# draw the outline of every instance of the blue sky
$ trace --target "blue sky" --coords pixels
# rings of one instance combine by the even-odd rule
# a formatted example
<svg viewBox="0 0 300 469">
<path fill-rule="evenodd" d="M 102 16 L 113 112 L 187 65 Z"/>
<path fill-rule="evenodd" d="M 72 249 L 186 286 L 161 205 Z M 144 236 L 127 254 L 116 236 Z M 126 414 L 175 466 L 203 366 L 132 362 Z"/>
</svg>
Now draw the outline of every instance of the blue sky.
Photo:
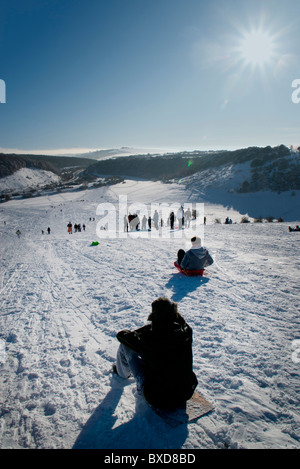
<svg viewBox="0 0 300 469">
<path fill-rule="evenodd" d="M 118 148 L 122 146 L 152 149 L 209 149 L 286 144 L 300 144 L 300 105 L 292 102 L 292 81 L 300 77 L 300 4 L 299 0 L 104 0 L 2 0 L 0 7 L 0 79 L 6 83 L 6 102 L 0 104 L 0 148 L 8 150 L 60 152 L 64 149 L 89 149 Z M 249 42 L 260 36 L 265 42 L 249 55 Z M 269 51 L 258 60 L 257 55 L 269 47 Z"/>
</svg>

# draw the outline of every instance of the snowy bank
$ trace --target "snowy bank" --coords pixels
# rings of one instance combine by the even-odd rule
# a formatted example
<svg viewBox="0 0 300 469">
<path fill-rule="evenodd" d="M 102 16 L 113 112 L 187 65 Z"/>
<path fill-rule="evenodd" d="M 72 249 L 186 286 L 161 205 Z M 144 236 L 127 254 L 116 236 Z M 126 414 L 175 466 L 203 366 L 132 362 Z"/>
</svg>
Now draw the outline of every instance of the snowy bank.
<svg viewBox="0 0 300 469">
<path fill-rule="evenodd" d="M 0 193 L 15 191 L 26 190 L 30 188 L 33 189 L 42 188 L 51 184 L 58 184 L 62 178 L 52 172 L 39 169 L 21 168 L 13 174 L 0 179 Z"/>
</svg>

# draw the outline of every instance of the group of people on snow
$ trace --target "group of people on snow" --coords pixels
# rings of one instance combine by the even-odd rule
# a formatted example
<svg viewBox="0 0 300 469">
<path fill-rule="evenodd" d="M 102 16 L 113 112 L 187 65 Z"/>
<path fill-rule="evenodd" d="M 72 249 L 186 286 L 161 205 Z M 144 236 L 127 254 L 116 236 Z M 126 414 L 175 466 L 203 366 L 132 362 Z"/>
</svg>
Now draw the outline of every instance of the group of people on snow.
<svg viewBox="0 0 300 469">
<path fill-rule="evenodd" d="M 74 227 L 73 226 L 71 222 L 69 222 L 67 226 L 68 233 L 71 234 L 73 233 L 73 228 L 74 228 L 74 232 L 81 232 L 82 230 L 85 231 L 86 226 L 84 223 L 81 227 L 81 224 L 74 224 Z M 21 231 L 18 229 L 16 232 L 17 236 L 20 237 L 21 235 Z M 47 229 L 47 233 L 49 234 L 51 233 L 51 229 L 49 226 Z M 45 231 L 43 230 L 41 230 L 43 236 L 45 233 Z"/>
<path fill-rule="evenodd" d="M 74 224 L 74 230 L 75 234 L 77 232 L 81 232 L 83 228 L 83 231 L 85 231 L 86 226 L 84 223 L 81 228 L 81 224 Z M 68 232 L 70 234 L 74 233 L 73 232 L 73 226 L 71 222 L 69 222 L 67 226 Z"/>
<path fill-rule="evenodd" d="M 297 226 L 293 228 L 291 226 L 287 227 L 289 228 L 289 232 L 291 232 L 300 231 L 300 229 L 299 225 L 295 225 Z"/>
<path fill-rule="evenodd" d="M 159 214 L 157 210 L 155 210 L 152 217 L 149 215 L 148 217 L 144 214 L 141 221 L 138 213 L 124 215 L 124 232 L 139 230 L 147 230 L 151 231 L 153 227 L 157 230 L 165 224 L 163 219 L 159 217 Z M 166 222 L 166 226 L 169 226 L 171 230 L 173 230 L 176 219 L 178 220 L 178 228 L 180 229 L 184 227 L 184 226 L 189 227 L 192 219 L 192 214 L 190 208 L 184 211 L 182 205 L 178 210 L 175 217 L 174 211 L 171 212 Z"/>
</svg>

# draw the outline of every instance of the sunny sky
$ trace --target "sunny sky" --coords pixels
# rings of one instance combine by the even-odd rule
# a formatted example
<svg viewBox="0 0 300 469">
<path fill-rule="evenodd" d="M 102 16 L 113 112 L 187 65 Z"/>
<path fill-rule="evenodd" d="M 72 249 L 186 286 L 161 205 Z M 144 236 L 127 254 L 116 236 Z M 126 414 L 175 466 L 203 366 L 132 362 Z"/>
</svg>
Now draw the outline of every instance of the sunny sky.
<svg viewBox="0 0 300 469">
<path fill-rule="evenodd" d="M 78 150 L 116 148 L 123 146 L 152 149 L 181 150 L 232 148 L 286 144 L 300 144 L 300 103 L 292 102 L 292 93 L 298 93 L 291 83 L 300 78 L 300 4 L 299 0 L 38 0 L 0 0 L 0 151 L 18 151 L 66 152 L 74 148 Z"/>
</svg>

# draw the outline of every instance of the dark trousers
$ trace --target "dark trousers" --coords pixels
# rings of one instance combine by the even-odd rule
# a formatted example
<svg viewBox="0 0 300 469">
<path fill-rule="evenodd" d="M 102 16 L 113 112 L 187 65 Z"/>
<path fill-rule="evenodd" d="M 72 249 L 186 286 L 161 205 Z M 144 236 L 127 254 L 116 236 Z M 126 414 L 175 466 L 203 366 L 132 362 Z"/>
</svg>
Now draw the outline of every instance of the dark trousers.
<svg viewBox="0 0 300 469">
<path fill-rule="evenodd" d="M 185 251 L 182 249 L 180 249 L 177 254 L 177 262 L 180 267 L 182 261 L 185 254 Z"/>
</svg>

